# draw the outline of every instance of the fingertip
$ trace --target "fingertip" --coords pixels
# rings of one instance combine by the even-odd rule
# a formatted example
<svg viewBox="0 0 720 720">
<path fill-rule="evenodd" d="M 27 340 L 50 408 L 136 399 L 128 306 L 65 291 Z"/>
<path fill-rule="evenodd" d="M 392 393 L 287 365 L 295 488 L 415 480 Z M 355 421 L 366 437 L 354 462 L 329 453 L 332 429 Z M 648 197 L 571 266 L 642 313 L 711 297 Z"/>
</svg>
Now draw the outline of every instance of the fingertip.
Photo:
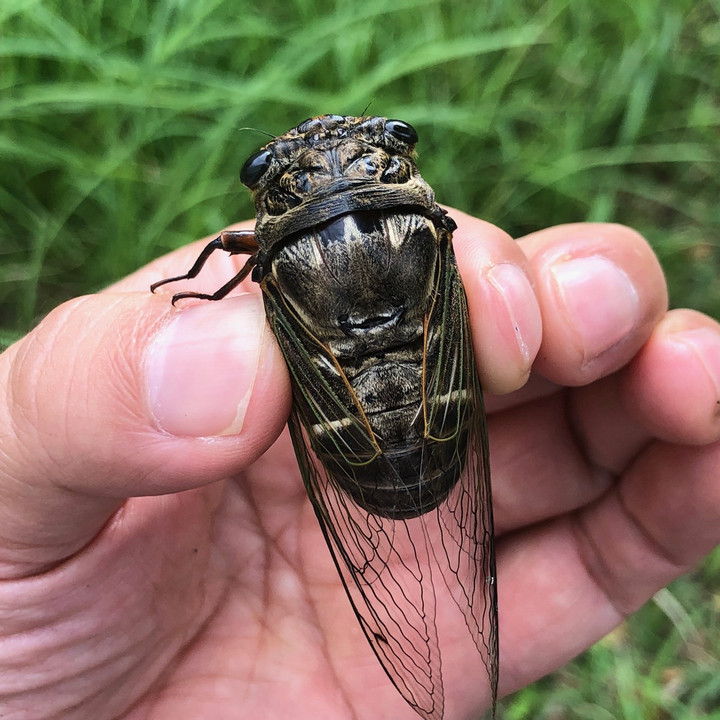
<svg viewBox="0 0 720 720">
<path fill-rule="evenodd" d="M 226 477 L 257 458 L 277 438 L 287 418 L 290 401 L 289 381 L 280 350 L 267 327 L 259 295 L 245 295 L 190 307 L 172 308 L 168 295 L 144 293 L 105 293 L 78 298 L 57 308 L 14 351 L 11 406 L 16 441 L 34 461 L 16 470 L 33 477 L 33 482 L 47 482 L 94 495 L 122 497 L 180 491 Z"/>
<path fill-rule="evenodd" d="M 623 380 L 625 403 L 637 420 L 654 435 L 669 442 L 688 444 L 707 444 L 720 439 L 720 325 L 712 319 L 696 311 L 682 309 L 669 312 L 657 326 L 653 334 L 628 368 Z"/>
<path fill-rule="evenodd" d="M 451 215 L 458 223 L 454 245 L 468 301 L 476 361 L 484 389 L 491 394 L 504 394 L 518 390 L 526 383 L 542 339 L 542 320 L 529 265 L 523 253 L 513 239 L 497 226 L 452 210 Z"/>
<path fill-rule="evenodd" d="M 217 302 L 202 302 L 180 309 L 162 326 L 149 346 L 145 366 L 146 389 L 150 412 L 160 428 L 171 435 L 197 437 L 237 435 L 242 433 L 250 403 L 257 404 L 270 388 L 268 381 L 271 377 L 277 382 L 276 347 L 271 339 L 261 298 L 258 294 L 244 294 Z"/>
<path fill-rule="evenodd" d="M 503 262 L 489 267 L 482 279 L 481 291 L 484 297 L 483 309 L 474 332 L 480 338 L 477 342 L 479 363 L 487 391 L 497 394 L 511 393 L 525 385 L 542 341 L 542 318 L 532 284 L 524 267 L 513 262 Z"/>
<path fill-rule="evenodd" d="M 535 369 L 554 382 L 572 386 L 583 385 L 616 371 L 629 361 L 647 339 L 667 308 L 667 290 L 661 267 L 648 243 L 635 230 L 616 224 L 594 223 L 577 223 L 545 229 L 519 240 L 534 270 L 543 321 L 543 340 Z"/>
</svg>

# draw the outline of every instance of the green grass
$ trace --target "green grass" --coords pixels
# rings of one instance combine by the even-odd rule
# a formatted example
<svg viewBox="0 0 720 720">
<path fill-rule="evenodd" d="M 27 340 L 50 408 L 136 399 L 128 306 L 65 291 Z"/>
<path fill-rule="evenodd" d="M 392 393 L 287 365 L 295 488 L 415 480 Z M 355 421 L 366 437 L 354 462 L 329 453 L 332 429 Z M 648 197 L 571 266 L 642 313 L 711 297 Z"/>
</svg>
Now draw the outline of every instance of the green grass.
<svg viewBox="0 0 720 720">
<path fill-rule="evenodd" d="M 521 1 L 366 0 L 356 3 L 326 0 L 206 1 L 3 0 L 0 6 L 0 344 L 21 336 L 49 309 L 69 297 L 96 290 L 161 253 L 253 214 L 249 198 L 236 176 L 241 164 L 265 139 L 248 127 L 279 134 L 308 116 L 324 113 L 359 114 L 370 104 L 369 112 L 406 119 L 418 129 L 421 168 L 440 200 L 497 223 L 516 236 L 552 224 L 589 219 L 622 222 L 637 228 L 652 242 L 668 274 L 673 306 L 687 305 L 720 316 L 720 4 L 715 1 Z M 719 554 L 714 554 L 692 578 L 678 582 L 618 631 L 564 670 L 504 702 L 507 718 L 720 718 Z"/>
<path fill-rule="evenodd" d="M 720 554 L 716 551 L 695 574 L 680 580 L 658 593 L 654 599 L 619 628 L 567 666 L 505 701 L 505 720 L 720 720 L 720 593 L 717 580 L 720 569 Z"/>
</svg>

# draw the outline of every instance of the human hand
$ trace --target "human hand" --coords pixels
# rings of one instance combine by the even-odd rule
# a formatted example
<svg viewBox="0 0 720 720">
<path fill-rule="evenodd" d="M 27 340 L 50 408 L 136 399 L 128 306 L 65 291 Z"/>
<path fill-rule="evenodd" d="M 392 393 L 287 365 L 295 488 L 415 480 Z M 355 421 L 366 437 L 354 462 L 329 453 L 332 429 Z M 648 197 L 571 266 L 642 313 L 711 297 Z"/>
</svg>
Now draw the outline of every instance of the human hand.
<svg viewBox="0 0 720 720">
<path fill-rule="evenodd" d="M 65 303 L 0 358 L 5 399 L 0 411 L 0 694 L 0 710 L 27 720 L 53 718 L 150 720 L 224 718 L 416 718 L 383 673 L 352 614 L 303 488 L 287 433 L 281 432 L 291 403 L 288 374 L 264 318 L 256 285 L 245 283 L 249 294 L 172 310 L 168 295 L 149 295 L 150 282 L 187 270 L 199 251 L 196 244 L 161 259 L 102 293 Z M 488 397 L 500 598 L 501 694 L 508 694 L 559 666 L 595 641 L 720 542 L 720 420 L 720 327 L 692 310 L 666 312 L 666 286 L 656 259 L 639 235 L 619 226 L 581 224 L 551 228 L 515 243 L 497 228 L 452 210 L 459 227 L 454 242 L 470 305 L 478 362 L 486 390 L 505 394 Z M 489 703 L 481 684 L 463 675 L 463 660 L 448 649 L 443 658 L 446 686 L 446 720 L 475 716 Z M 213 291 L 236 272 L 238 258 L 213 258 L 191 289 Z"/>
</svg>

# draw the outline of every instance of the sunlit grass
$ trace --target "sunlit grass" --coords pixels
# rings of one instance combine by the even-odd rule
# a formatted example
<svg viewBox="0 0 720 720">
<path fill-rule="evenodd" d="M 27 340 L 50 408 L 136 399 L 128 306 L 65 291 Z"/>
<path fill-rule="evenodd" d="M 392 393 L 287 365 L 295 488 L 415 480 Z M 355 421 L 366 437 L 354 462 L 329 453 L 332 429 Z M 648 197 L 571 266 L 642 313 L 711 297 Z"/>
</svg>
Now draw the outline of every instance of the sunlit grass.
<svg viewBox="0 0 720 720">
<path fill-rule="evenodd" d="M 405 119 L 418 128 L 420 165 L 441 201 L 496 222 L 516 236 L 552 224 L 582 220 L 618 221 L 636 227 L 652 242 L 668 274 L 673 305 L 689 305 L 720 317 L 720 5 L 716 2 L 603 2 L 561 0 L 471 3 L 410 0 L 227 2 L 149 1 L 2 0 L 0 18 L 0 343 L 9 344 L 61 300 L 100 288 L 165 251 L 252 215 L 250 199 L 236 177 L 241 164 L 265 139 L 255 129 L 279 134 L 308 116 L 327 112 L 347 114 L 374 113 Z M 716 553 L 691 580 L 685 580 L 572 665 L 504 703 L 508 718 L 613 718 L 674 719 L 720 717 L 720 630 L 718 626 L 720 557 Z"/>
</svg>

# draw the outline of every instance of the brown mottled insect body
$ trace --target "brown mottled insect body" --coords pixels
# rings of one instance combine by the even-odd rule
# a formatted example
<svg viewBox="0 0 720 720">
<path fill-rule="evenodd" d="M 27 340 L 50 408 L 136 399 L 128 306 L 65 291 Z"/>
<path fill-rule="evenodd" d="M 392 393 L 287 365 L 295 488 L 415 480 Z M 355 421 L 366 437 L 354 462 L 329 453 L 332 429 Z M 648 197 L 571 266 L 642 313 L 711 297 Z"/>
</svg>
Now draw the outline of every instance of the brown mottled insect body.
<svg viewBox="0 0 720 720">
<path fill-rule="evenodd" d="M 425 322 L 438 280 L 441 254 L 448 255 L 447 242 L 428 219 L 417 214 L 362 211 L 344 215 L 306 233 L 298 234 L 276 252 L 262 281 L 266 293 L 282 299 L 322 343 L 312 360 L 322 371 L 334 394 L 355 412 L 352 419 L 360 424 L 365 416 L 378 445 L 367 447 L 367 457 L 358 456 L 349 477 L 343 471 L 346 455 L 336 444 L 358 447 L 352 436 L 356 426 L 343 417 L 330 424 L 309 420 L 313 449 L 334 472 L 343 489 L 363 508 L 386 517 L 407 517 L 422 514 L 444 499 L 459 474 L 459 463 L 452 447 L 425 438 L 423 407 L 423 365 L 432 360 L 439 336 L 429 346 L 425 341 Z M 283 348 L 290 363 L 302 362 L 289 342 Z M 301 394 L 299 411 L 310 417 L 314 409 L 301 407 L 305 403 Z M 274 305 L 268 301 L 267 310 L 273 323 Z M 328 362 L 328 347 L 337 364 Z M 459 393 L 453 403 L 463 401 Z"/>
<path fill-rule="evenodd" d="M 253 154 L 241 169 L 241 179 L 253 192 L 257 214 L 255 231 L 226 231 L 210 243 L 187 274 L 155 283 L 153 290 L 167 282 L 196 276 L 209 255 L 216 249 L 251 255 L 241 272 L 212 295 L 181 292 L 172 298 L 197 297 L 218 300 L 250 273 L 262 289 L 267 317 L 285 357 L 293 384 L 293 404 L 289 425 L 303 481 L 353 609 L 376 656 L 403 697 L 426 720 L 441 720 L 445 702 L 440 658 L 442 641 L 435 623 L 436 599 L 455 606 L 477 653 L 478 670 L 484 666 L 494 714 L 498 670 L 497 611 L 488 452 L 482 396 L 475 366 L 466 301 L 452 249 L 453 222 L 435 201 L 433 190 L 420 176 L 413 158 L 417 132 L 404 121 L 327 115 L 308 120 Z"/>
</svg>

